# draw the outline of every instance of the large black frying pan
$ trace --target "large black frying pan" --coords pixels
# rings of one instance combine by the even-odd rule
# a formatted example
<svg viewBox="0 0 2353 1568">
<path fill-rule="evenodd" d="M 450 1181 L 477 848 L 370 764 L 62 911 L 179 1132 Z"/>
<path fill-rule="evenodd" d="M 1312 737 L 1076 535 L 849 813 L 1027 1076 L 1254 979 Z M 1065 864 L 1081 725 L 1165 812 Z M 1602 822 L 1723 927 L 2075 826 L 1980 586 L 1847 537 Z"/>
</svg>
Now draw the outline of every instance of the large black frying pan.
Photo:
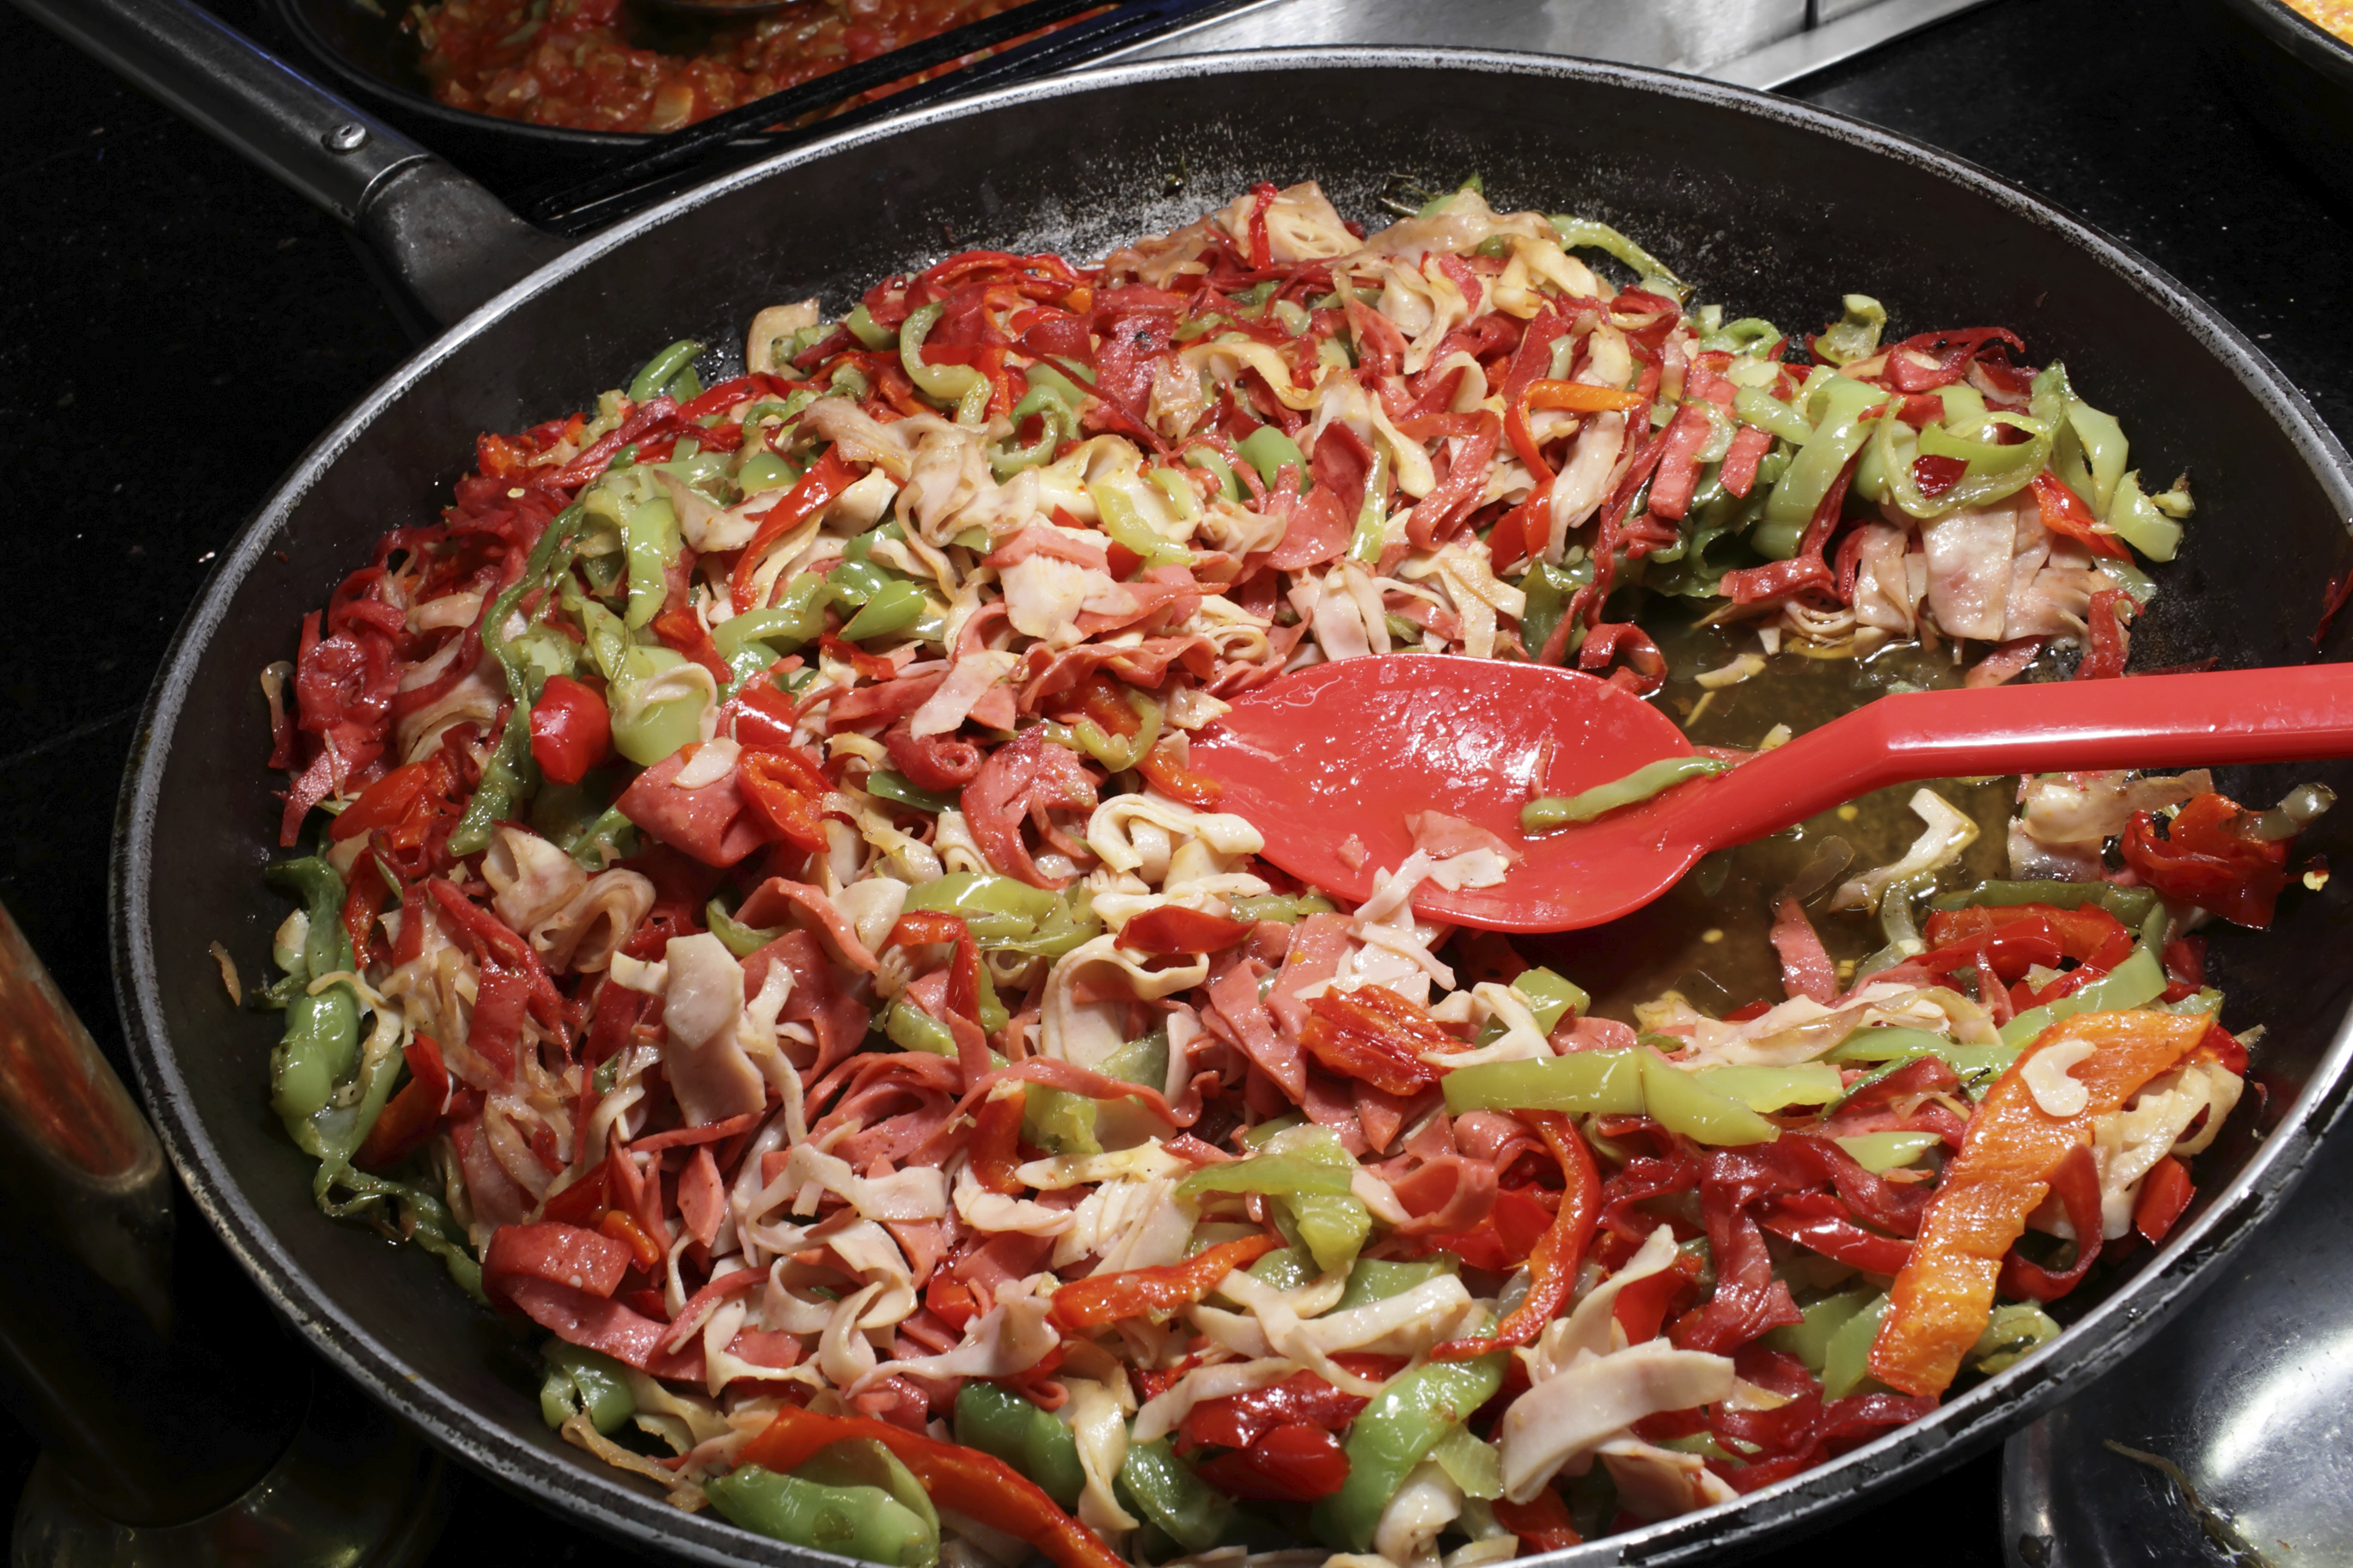
<svg viewBox="0 0 2353 1568">
<path fill-rule="evenodd" d="M 754 309 L 815 292 L 839 310 L 870 279 L 972 244 L 1088 255 L 1181 221 L 1260 180 L 1321 179 L 1344 210 L 1367 219 L 1393 171 L 1432 184 L 1479 172 L 1499 206 L 1575 210 L 1620 224 L 1733 309 L 1800 325 L 1835 315 L 1841 289 L 1867 289 L 1892 302 L 1901 328 L 2007 323 L 2124 417 L 2156 484 L 2194 465 L 2201 515 L 2136 643 L 2137 664 L 2302 662 L 2325 580 L 2347 563 L 2353 468 L 2301 398 L 2241 334 L 2136 257 L 1982 172 L 1887 133 L 1776 99 L 1661 73 L 1504 55 L 1293 52 L 1181 60 L 1067 79 L 860 131 L 720 179 L 525 271 L 535 256 L 480 191 L 377 127 L 346 171 L 312 151 L 368 123 L 289 74 L 252 95 L 252 60 L 157 0 L 19 0 L 206 122 L 239 132 L 320 200 L 350 213 L 454 324 L 317 441 L 227 552 L 159 674 L 123 790 L 113 901 L 118 981 L 139 1076 L 166 1147 L 205 1213 L 266 1292 L 339 1365 L 450 1451 L 513 1487 L 631 1541 L 703 1563 L 807 1563 L 812 1555 L 670 1510 L 638 1484 L 566 1447 L 539 1422 L 530 1354 L 506 1327 L 453 1290 L 434 1261 L 313 1211 L 307 1163 L 284 1139 L 263 1102 L 272 1024 L 227 1005 L 206 944 L 256 954 L 284 911 L 258 874 L 276 851 L 259 669 L 290 652 L 297 623 L 391 526 L 428 521 L 481 430 L 512 429 L 569 410 L 677 337 L 734 343 Z M 2240 1006 L 2271 1025 L 2256 1056 L 2262 1086 L 2210 1157 L 2191 1223 L 2077 1317 L 2061 1342 L 1912 1426 L 1736 1504 L 1577 1548 L 1575 1563 L 1674 1562 L 1731 1556 L 1952 1464 L 2117 1363 L 2284 1195 L 2346 1100 L 2353 907 L 2335 891 L 2292 898 L 2274 933 L 2217 939 L 2217 969 Z M 2283 776 L 2231 777 L 2249 798 L 2277 795 Z M 2318 847 L 2353 843 L 2330 818 Z"/>
</svg>

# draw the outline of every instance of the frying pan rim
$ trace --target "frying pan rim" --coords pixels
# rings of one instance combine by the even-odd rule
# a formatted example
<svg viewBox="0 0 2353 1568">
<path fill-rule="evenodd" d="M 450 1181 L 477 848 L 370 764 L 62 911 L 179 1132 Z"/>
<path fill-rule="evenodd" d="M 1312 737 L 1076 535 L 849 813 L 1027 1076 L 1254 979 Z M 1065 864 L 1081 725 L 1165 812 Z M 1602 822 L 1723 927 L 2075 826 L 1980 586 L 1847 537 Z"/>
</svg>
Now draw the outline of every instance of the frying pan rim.
<svg viewBox="0 0 2353 1568">
<path fill-rule="evenodd" d="M 152 939 L 152 847 L 157 800 L 186 690 L 233 596 L 296 507 L 366 426 L 450 354 L 533 296 L 688 212 L 785 171 L 925 126 L 1043 100 L 1187 78 L 1282 71 L 1409 68 L 1525 76 L 1655 94 L 1749 114 L 1895 160 L 1986 199 L 2071 244 L 2165 311 L 2229 370 L 2285 436 L 2342 515 L 2353 515 L 2353 461 L 2300 394 L 2246 336 L 2162 270 L 2053 205 L 1960 158 L 1827 110 L 1669 71 L 1501 51 L 1330 47 L 1236 52 L 1109 66 L 976 96 L 845 132 L 722 175 L 586 239 L 478 309 L 385 377 L 303 452 L 235 538 L 175 633 L 144 708 L 119 798 L 110 892 L 111 941 L 118 996 L 135 1073 L 165 1147 L 200 1211 L 258 1285 L 342 1370 L 439 1443 L 508 1487 L 563 1504 L 607 1535 L 715 1564 L 752 1559 L 795 1564 L 839 1561 L 679 1512 L 600 1466 L 556 1460 L 449 1400 L 341 1310 L 333 1295 L 291 1259 L 248 1201 L 204 1126 L 169 1041 Z M 1820 1467 L 1727 1505 L 1604 1539 L 1550 1560 L 1671 1562 L 1758 1546 L 1768 1537 L 1850 1512 L 1901 1470 L 1942 1468 L 2035 1415 L 2078 1380 L 2099 1376 L 2136 1348 L 2292 1188 L 2353 1089 L 2353 1020 L 2341 1026 L 2277 1128 L 2199 1217 L 2062 1340 L 1926 1417 Z"/>
<path fill-rule="evenodd" d="M 2353 70 L 2353 42 L 2338 37 L 2281 0 L 2222 0 L 2271 39 L 2275 46 L 2299 57 L 2324 56 L 2328 63 L 2323 70 L 2340 79 Z"/>
</svg>

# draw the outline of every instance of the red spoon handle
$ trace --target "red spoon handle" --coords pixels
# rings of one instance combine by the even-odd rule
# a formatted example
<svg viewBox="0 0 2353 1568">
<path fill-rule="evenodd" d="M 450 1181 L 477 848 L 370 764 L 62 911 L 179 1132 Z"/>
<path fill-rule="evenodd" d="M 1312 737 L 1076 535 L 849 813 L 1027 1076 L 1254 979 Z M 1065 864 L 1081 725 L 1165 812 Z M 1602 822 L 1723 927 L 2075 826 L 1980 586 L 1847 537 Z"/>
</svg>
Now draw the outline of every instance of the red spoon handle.
<svg viewBox="0 0 2353 1568">
<path fill-rule="evenodd" d="M 1736 773 L 1683 792 L 1675 812 L 1692 837 L 1714 849 L 1752 841 L 1880 787 L 1931 779 L 2084 770 L 2220 765 L 2353 758 L 2353 664 L 2322 665 L 1904 694 L 1881 699 L 1744 763 Z"/>
</svg>

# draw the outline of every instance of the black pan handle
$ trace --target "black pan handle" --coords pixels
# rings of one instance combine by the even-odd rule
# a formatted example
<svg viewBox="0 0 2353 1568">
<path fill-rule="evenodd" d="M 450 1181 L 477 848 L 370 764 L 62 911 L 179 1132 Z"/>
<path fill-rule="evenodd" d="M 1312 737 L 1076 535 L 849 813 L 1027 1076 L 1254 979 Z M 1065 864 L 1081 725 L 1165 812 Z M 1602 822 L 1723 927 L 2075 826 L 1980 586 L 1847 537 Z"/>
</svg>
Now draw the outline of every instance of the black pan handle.
<svg viewBox="0 0 2353 1568">
<path fill-rule="evenodd" d="M 565 244 L 517 218 L 490 192 L 387 124 L 324 89 L 186 0 L 16 0 L 21 9 L 356 230 L 391 273 L 413 307 L 439 324 L 453 322 L 561 251 Z"/>
</svg>

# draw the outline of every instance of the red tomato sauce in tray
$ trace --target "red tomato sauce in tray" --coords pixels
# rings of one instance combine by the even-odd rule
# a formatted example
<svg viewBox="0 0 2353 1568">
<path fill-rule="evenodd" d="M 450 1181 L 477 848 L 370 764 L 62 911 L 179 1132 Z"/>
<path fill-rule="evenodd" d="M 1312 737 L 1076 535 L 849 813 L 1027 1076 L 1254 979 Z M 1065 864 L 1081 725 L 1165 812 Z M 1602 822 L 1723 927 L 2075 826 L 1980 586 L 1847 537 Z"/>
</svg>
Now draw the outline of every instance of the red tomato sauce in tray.
<svg viewBox="0 0 2353 1568">
<path fill-rule="evenodd" d="M 617 132 L 666 132 L 1009 9 L 1018 0 L 803 0 L 754 18 L 712 26 L 673 22 L 660 37 L 621 0 L 441 0 L 412 9 L 407 24 L 419 38 L 421 65 L 436 100 L 446 106 L 544 126 Z M 862 102 L 936 72 L 937 68 L 860 96 Z"/>
</svg>

